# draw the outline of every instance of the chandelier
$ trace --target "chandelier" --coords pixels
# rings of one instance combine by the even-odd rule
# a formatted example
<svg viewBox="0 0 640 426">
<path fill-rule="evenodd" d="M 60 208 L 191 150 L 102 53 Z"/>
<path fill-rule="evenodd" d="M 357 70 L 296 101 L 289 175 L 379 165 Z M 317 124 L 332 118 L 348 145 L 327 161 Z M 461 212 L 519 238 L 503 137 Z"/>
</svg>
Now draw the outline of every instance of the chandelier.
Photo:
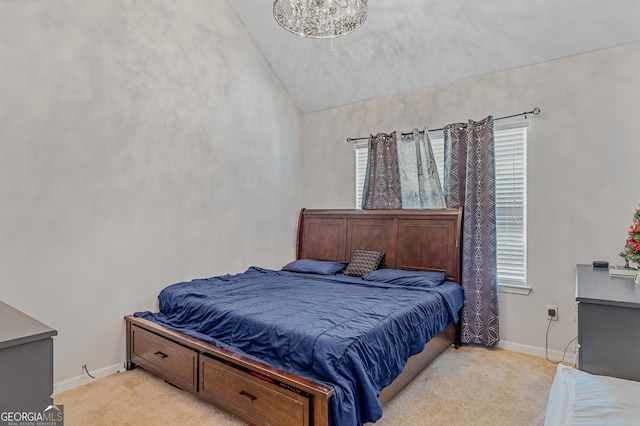
<svg viewBox="0 0 640 426">
<path fill-rule="evenodd" d="M 367 15 L 367 0 L 274 0 L 273 7 L 273 15 L 280 26 L 293 33 L 302 36 L 312 38 L 332 38 L 345 35 L 353 31 L 365 22 Z"/>
</svg>

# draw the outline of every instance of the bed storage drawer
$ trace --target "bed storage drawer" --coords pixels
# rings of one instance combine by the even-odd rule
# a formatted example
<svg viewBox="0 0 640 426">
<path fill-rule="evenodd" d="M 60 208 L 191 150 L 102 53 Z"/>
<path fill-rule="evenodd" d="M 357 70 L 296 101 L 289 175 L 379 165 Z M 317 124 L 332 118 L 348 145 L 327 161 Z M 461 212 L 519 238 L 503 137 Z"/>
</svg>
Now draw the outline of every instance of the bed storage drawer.
<svg viewBox="0 0 640 426">
<path fill-rule="evenodd" d="M 131 361 L 145 369 L 161 377 L 180 388 L 195 393 L 197 389 L 197 378 L 198 356 L 197 352 L 136 326 L 132 324 L 131 331 Z"/>
<path fill-rule="evenodd" d="M 200 395 L 206 399 L 228 409 L 253 424 L 260 425 L 289 426 L 295 426 L 309 425 L 309 399 L 305 396 L 279 386 L 275 383 L 256 377 L 246 372 L 223 363 L 215 359 L 202 355 L 200 359 Z"/>
</svg>

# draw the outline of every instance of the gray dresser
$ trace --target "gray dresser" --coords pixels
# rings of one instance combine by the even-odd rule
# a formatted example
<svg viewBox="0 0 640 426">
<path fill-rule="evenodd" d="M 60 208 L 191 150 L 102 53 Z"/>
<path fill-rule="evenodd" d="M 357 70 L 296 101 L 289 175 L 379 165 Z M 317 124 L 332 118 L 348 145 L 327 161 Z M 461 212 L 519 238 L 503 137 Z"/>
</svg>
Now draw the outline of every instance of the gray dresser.
<svg viewBox="0 0 640 426">
<path fill-rule="evenodd" d="M 578 303 L 578 342 L 580 346 L 578 358 L 578 368 L 590 373 L 640 381 L 640 285 L 635 285 L 632 278 L 609 277 L 607 268 L 595 268 L 590 265 L 577 265 L 576 284 L 576 299 Z"/>
<path fill-rule="evenodd" d="M 0 409 L 15 411 L 28 410 L 34 410 L 38 411 L 46 409 L 52 402 L 51 396 L 53 392 L 53 336 L 57 335 L 57 331 L 1 301 L 0 302 Z"/>
</svg>

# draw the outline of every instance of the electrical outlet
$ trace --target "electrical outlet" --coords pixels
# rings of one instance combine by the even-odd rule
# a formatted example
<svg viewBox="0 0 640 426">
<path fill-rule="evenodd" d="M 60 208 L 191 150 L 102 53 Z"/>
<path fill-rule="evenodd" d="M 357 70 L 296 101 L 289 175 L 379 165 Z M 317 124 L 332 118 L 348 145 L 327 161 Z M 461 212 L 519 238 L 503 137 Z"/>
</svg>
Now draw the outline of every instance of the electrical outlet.
<svg viewBox="0 0 640 426">
<path fill-rule="evenodd" d="M 547 319 L 549 319 L 553 321 L 558 321 L 558 309 L 557 305 L 546 305 Z"/>
</svg>

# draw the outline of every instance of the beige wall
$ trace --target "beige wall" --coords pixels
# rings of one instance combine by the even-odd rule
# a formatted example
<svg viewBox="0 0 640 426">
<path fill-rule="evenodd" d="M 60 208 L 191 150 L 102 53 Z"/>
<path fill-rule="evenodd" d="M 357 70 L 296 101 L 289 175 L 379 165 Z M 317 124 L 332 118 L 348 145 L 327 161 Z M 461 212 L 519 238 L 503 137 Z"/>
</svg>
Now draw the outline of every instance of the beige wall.
<svg viewBox="0 0 640 426">
<path fill-rule="evenodd" d="M 83 363 L 95 374 L 112 372 L 125 358 L 124 315 L 139 310 L 156 310 L 156 296 L 162 287 L 181 280 L 243 271 L 252 264 L 276 268 L 294 258 L 295 232 L 299 203 L 299 161 L 300 113 L 225 0 L 152 1 L 122 0 L 54 0 L 50 1 L 0 1 L 0 299 L 55 328 L 55 380 L 59 389 L 77 384 Z"/>
<path fill-rule="evenodd" d="M 636 119 L 640 106 L 640 42 L 550 62 L 415 91 L 399 96 L 381 98 L 303 116 L 303 173 L 304 203 L 305 207 L 350 208 L 354 206 L 354 159 L 352 146 L 345 143 L 345 138 L 426 126 L 435 128 L 454 121 L 482 118 L 490 114 L 496 117 L 527 111 L 534 107 L 541 107 L 542 115 L 530 119 L 528 155 L 528 283 L 534 290 L 529 296 L 501 293 L 501 337 L 505 346 L 521 351 L 544 355 L 546 320 L 546 304 L 558 305 L 559 321 L 552 324 L 549 336 L 550 347 L 556 356 L 577 333 L 574 309 L 575 264 L 601 259 L 617 263 L 635 207 L 640 203 L 640 168 L 636 164 L 640 156 L 640 120 Z"/>
<path fill-rule="evenodd" d="M 544 112 L 531 120 L 529 156 L 529 283 L 535 291 L 529 296 L 501 294 L 502 338 L 522 349 L 544 347 L 544 304 L 559 304 L 560 321 L 551 328 L 551 347 L 559 351 L 576 333 L 573 311 L 574 264 L 599 258 L 615 262 L 640 195 L 638 168 L 632 164 L 640 155 L 638 111 L 640 79 L 640 43 L 311 114 L 302 117 L 226 1 L 53 0 L 0 2 L 0 295 L 3 300 L 60 331 L 55 340 L 55 378 L 58 390 L 87 380 L 80 368 L 85 363 L 94 374 L 112 373 L 124 358 L 124 315 L 139 310 L 155 309 L 158 290 L 176 281 L 242 271 L 252 264 L 277 268 L 294 256 L 295 224 L 299 207 L 353 207 L 353 151 L 344 138 L 425 125 L 438 127 L 452 121 L 510 114 L 537 106 Z"/>
</svg>

